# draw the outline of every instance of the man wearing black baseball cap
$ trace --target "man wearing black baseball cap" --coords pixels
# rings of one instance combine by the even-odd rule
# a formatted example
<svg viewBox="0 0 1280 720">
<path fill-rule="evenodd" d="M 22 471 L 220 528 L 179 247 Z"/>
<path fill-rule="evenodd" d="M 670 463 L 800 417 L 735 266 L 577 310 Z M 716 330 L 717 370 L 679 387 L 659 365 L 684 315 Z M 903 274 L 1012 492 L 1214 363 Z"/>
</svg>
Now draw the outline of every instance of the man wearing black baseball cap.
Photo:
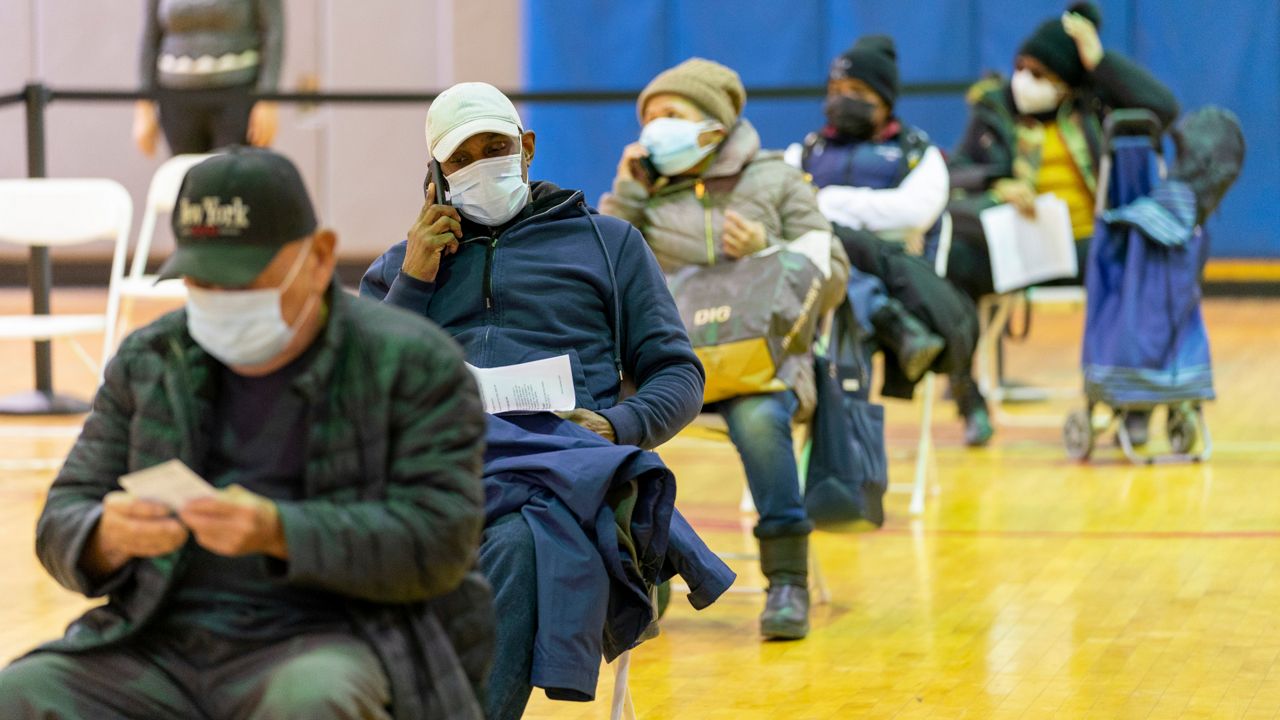
<svg viewBox="0 0 1280 720">
<path fill-rule="evenodd" d="M 333 278 L 335 234 L 319 227 L 303 182 L 292 162 L 268 151 L 236 147 L 189 170 L 172 218 L 177 247 L 161 275 L 186 278 L 188 305 L 129 336 L 109 365 L 92 414 L 51 489 L 37 529 L 37 555 L 56 580 L 78 593 L 110 599 L 72 624 L 63 638 L 45 644 L 0 673 L 0 718 L 89 717 L 482 718 L 476 692 L 491 657 L 492 618 L 488 588 L 474 566 L 483 516 L 479 477 L 485 416 L 458 346 L 429 321 L 345 294 Z M 121 476 L 177 459 L 213 486 L 169 472 L 146 490 L 122 491 Z"/>
</svg>

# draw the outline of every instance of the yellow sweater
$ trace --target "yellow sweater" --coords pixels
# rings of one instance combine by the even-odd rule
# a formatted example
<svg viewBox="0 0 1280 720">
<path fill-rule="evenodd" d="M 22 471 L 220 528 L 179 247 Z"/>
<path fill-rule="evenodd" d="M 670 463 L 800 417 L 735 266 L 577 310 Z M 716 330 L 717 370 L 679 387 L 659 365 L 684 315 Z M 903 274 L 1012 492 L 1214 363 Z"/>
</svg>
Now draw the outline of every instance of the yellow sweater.
<svg viewBox="0 0 1280 720">
<path fill-rule="evenodd" d="M 1035 182 L 1037 193 L 1051 193 L 1063 200 L 1069 208 L 1073 232 L 1076 239 L 1090 238 L 1094 230 L 1094 199 L 1083 177 L 1072 159 L 1056 122 L 1045 123 L 1040 170 Z"/>
</svg>

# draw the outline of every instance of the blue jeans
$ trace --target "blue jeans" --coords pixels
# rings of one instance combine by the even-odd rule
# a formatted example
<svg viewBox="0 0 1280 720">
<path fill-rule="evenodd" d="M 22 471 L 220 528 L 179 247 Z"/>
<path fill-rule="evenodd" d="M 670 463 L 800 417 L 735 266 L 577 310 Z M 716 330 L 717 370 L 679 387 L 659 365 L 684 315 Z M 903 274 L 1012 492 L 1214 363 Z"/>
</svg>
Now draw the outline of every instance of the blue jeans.
<svg viewBox="0 0 1280 720">
<path fill-rule="evenodd" d="M 533 535 L 528 524 L 520 514 L 514 513 L 497 519 L 484 530 L 480 550 L 480 563 L 482 571 L 492 585 L 496 623 L 496 650 L 485 697 L 485 713 L 487 720 L 516 720 L 522 716 L 532 692 L 531 678 L 534 642 L 537 626 L 537 585 Z"/>
<path fill-rule="evenodd" d="M 798 473 L 792 438 L 791 420 L 798 404 L 795 393 L 786 391 L 772 394 L 742 396 L 717 403 L 715 408 L 728 424 L 730 437 L 740 454 L 750 490 L 760 516 L 756 531 L 758 537 L 773 537 L 807 533 L 812 526 L 806 515 L 800 491 Z"/>
<path fill-rule="evenodd" d="M 848 296 L 857 322 L 866 337 L 872 336 L 875 332 L 871 319 L 889 299 L 885 285 L 880 278 L 861 271 L 851 266 L 847 290 Z"/>
</svg>

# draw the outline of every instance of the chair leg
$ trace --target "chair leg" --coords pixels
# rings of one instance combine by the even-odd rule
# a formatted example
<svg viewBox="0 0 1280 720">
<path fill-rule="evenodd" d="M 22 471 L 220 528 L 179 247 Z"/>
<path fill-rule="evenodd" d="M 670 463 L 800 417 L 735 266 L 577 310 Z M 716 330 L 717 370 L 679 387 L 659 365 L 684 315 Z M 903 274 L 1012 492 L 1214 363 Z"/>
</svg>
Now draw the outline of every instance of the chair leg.
<svg viewBox="0 0 1280 720">
<path fill-rule="evenodd" d="M 1003 399 L 1002 390 L 998 376 L 996 355 L 1001 336 L 1008 322 L 1013 302 L 1012 298 L 1003 295 L 983 297 L 979 303 L 979 335 L 976 366 L 979 388 L 989 403 L 999 406 Z"/>
<path fill-rule="evenodd" d="M 920 433 L 911 501 L 908 512 L 913 516 L 921 515 L 924 510 L 929 468 L 932 458 L 932 418 L 936 392 L 936 375 L 929 371 L 925 376 L 923 384 L 924 397 L 922 406 L 920 424 Z"/>
<path fill-rule="evenodd" d="M 77 356 L 96 377 L 100 377 L 106 362 L 104 358 L 104 365 L 100 365 L 94 361 L 82 344 L 73 338 L 70 338 L 69 344 Z"/>
<path fill-rule="evenodd" d="M 628 684 L 630 657 L 629 650 L 620 655 L 615 661 L 615 681 L 612 698 L 611 711 L 611 720 L 635 720 L 636 716 Z"/>
<path fill-rule="evenodd" d="M 120 303 L 117 312 L 117 322 L 115 327 L 116 337 L 115 346 L 125 337 L 131 326 L 135 300 L 131 295 L 125 295 L 120 299 Z M 115 348 L 113 347 L 109 349 L 114 352 Z"/>
<path fill-rule="evenodd" d="M 815 600 L 815 604 L 829 604 L 831 600 L 831 594 L 811 543 L 809 551 L 808 566 L 809 564 L 809 584 Z"/>
</svg>

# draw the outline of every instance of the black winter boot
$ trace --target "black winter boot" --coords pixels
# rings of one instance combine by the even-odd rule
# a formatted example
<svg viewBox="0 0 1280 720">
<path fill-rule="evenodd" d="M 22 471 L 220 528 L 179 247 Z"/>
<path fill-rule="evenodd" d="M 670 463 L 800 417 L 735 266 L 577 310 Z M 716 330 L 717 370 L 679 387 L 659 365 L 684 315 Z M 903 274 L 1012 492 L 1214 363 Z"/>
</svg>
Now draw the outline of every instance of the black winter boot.
<svg viewBox="0 0 1280 720">
<path fill-rule="evenodd" d="M 808 555 L 808 535 L 791 535 L 787 536 L 759 539 L 761 568 L 769 583 L 765 608 L 760 617 L 761 632 L 765 639 L 786 640 L 804 639 L 809 630 Z"/>
<path fill-rule="evenodd" d="M 971 375 L 967 372 L 954 373 L 949 377 L 952 394 L 965 423 L 965 441 L 967 446 L 974 447 L 985 446 L 990 440 L 994 433 L 985 401 Z"/>
<path fill-rule="evenodd" d="M 901 369 L 908 380 L 913 382 L 919 379 L 932 365 L 945 346 L 945 341 L 931 331 L 916 318 L 897 300 L 890 298 L 871 318 L 879 343 L 894 354 Z"/>
</svg>

